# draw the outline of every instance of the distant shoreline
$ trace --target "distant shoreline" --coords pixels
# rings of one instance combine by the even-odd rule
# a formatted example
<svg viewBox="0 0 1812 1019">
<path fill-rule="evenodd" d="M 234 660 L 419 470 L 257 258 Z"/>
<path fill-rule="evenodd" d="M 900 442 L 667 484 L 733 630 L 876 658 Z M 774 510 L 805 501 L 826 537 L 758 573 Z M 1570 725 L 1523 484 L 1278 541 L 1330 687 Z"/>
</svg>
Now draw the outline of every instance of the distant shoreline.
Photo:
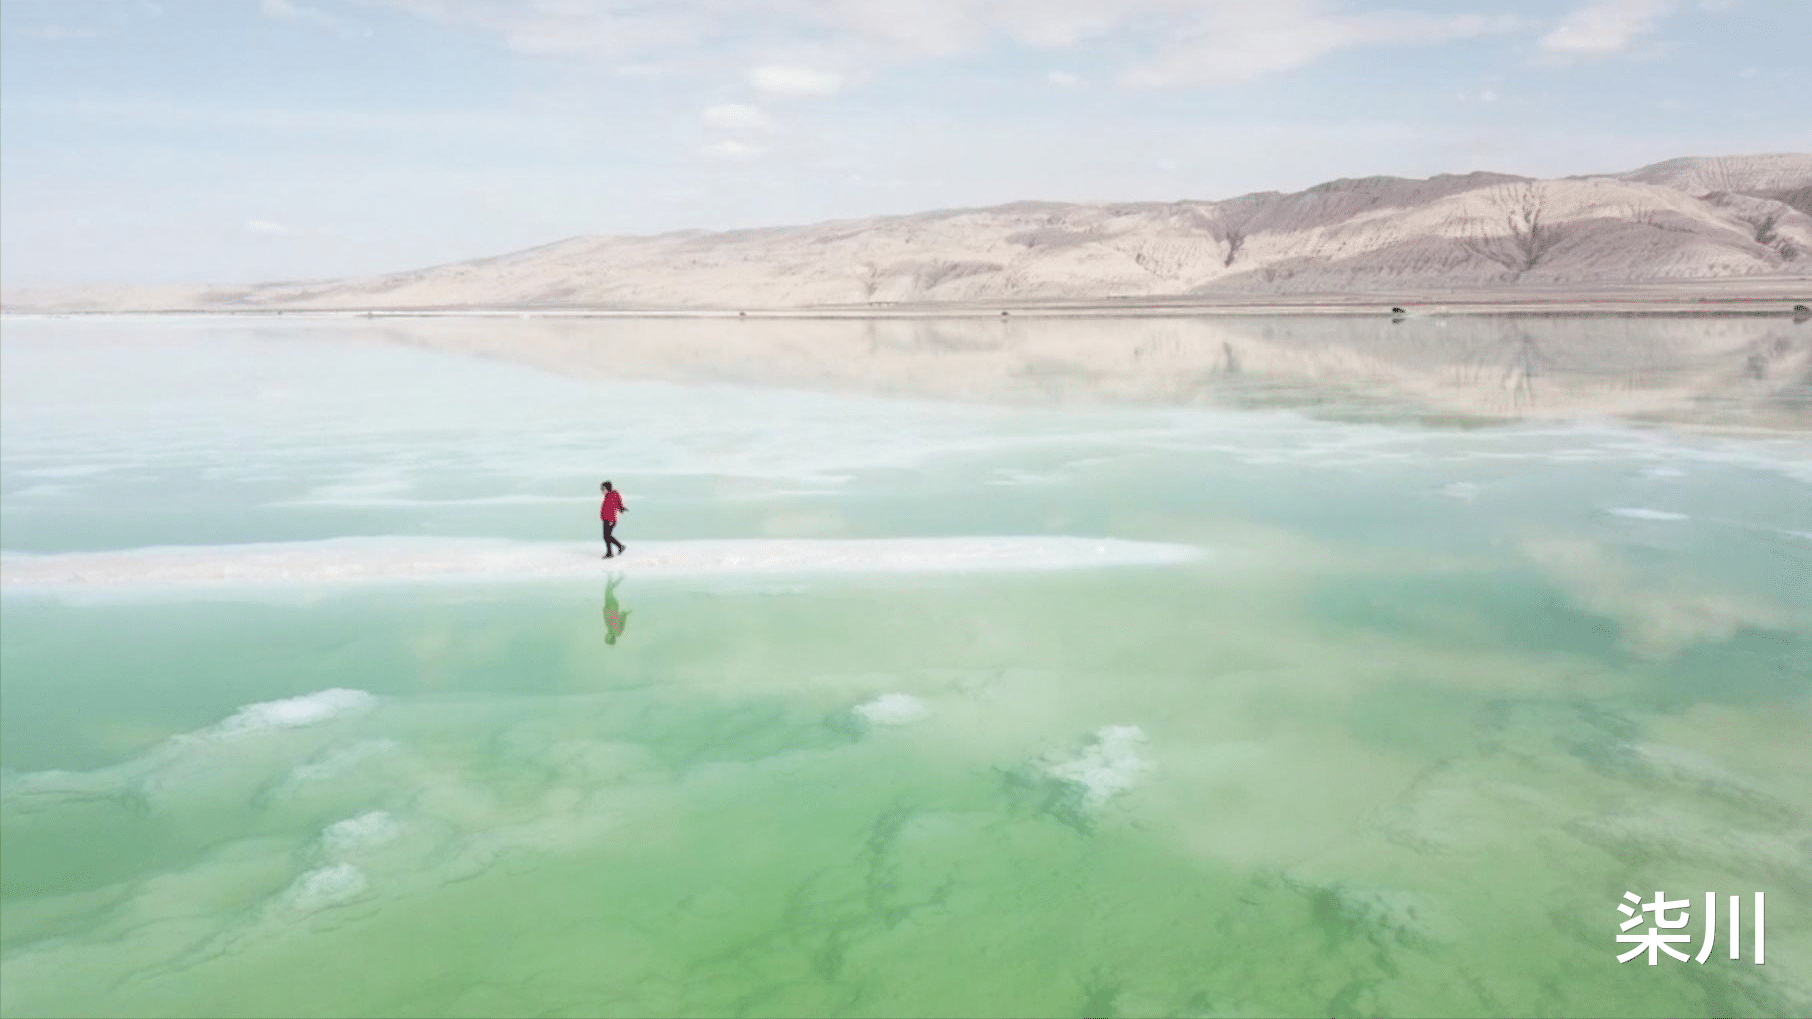
<svg viewBox="0 0 1812 1019">
<path fill-rule="evenodd" d="M 1462 302 L 1405 305 L 1404 316 L 1372 305 L 1292 305 L 1074 307 L 834 309 L 598 309 L 576 308 L 546 309 L 493 308 L 353 309 L 120 309 L 97 311 L 53 311 L 0 309 L 0 319 L 219 318 L 324 320 L 363 319 L 576 319 L 774 321 L 797 320 L 883 320 L 1098 319 L 1278 317 L 1494 317 L 1539 318 L 1600 316 L 1609 317 L 1693 318 L 1736 317 L 1812 319 L 1780 301 L 1757 301 L 1715 305 L 1603 304 L 1577 302 L 1521 305 Z"/>
<path fill-rule="evenodd" d="M 1357 420 L 1376 413 L 1471 424 L 1530 419 L 1622 418 L 1699 429 L 1758 429 L 1804 436 L 1807 430 L 1806 372 L 1812 365 L 1812 317 L 1743 287 L 1643 295 L 1579 292 L 1486 303 L 1453 292 L 1397 305 L 1414 311 L 1399 318 L 1377 299 L 1344 303 L 1050 302 L 1033 307 L 992 304 L 751 310 L 648 308 L 489 308 L 185 311 L 4 320 L 9 345 L 99 338 L 310 338 L 422 348 L 586 380 L 716 384 L 998 405 L 1312 407 L 1337 406 Z"/>
<path fill-rule="evenodd" d="M 693 319 L 965 319 L 999 317 L 1060 318 L 1097 317 L 1105 318 L 1267 315 L 1391 315 L 1396 307 L 1411 315 L 1631 315 L 1660 316 L 1793 315 L 1795 305 L 1812 306 L 1812 278 L 1779 276 L 1610 284 L 1408 290 L 1391 293 L 1244 294 L 931 302 L 899 302 L 767 307 L 525 305 L 468 305 L 336 307 L 285 306 L 243 307 L 206 306 L 87 309 L 26 305 L 0 308 L 3 316 L 226 316 L 344 318 L 349 317 L 398 318 L 473 317 Z"/>
</svg>

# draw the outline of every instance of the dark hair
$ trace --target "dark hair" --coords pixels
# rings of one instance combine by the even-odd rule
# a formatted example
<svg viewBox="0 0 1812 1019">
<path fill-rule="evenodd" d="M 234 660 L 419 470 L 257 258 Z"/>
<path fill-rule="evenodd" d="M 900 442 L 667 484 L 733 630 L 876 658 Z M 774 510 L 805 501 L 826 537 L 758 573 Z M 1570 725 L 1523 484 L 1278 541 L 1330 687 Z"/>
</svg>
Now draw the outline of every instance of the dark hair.
<svg viewBox="0 0 1812 1019">
<path fill-rule="evenodd" d="M 614 488 L 610 481 L 606 480 L 601 483 L 601 487 L 607 490 Z"/>
</svg>

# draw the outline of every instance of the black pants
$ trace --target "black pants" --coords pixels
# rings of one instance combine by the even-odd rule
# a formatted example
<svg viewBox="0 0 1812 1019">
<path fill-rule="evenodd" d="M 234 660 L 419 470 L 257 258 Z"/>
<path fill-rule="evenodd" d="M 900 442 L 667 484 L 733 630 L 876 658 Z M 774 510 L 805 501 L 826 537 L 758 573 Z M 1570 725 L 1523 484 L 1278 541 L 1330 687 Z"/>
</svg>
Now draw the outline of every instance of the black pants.
<svg viewBox="0 0 1812 1019">
<path fill-rule="evenodd" d="M 625 549 L 622 543 L 614 538 L 614 523 L 609 521 L 602 521 L 602 534 L 606 547 L 606 554 L 614 554 L 612 547 L 620 551 Z"/>
</svg>

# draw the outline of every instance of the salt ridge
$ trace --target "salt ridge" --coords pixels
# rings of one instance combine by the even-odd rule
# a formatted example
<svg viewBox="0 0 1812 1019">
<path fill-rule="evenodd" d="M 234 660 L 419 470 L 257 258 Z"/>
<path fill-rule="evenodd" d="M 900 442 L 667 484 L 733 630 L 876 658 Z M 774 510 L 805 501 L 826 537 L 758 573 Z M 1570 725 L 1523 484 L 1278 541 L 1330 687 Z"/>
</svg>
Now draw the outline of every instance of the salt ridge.
<svg viewBox="0 0 1812 1019">
<path fill-rule="evenodd" d="M 1683 521 L 1689 519 L 1688 514 L 1642 507 L 1617 507 L 1607 511 L 1613 515 L 1630 519 L 1663 522 Z"/>
<path fill-rule="evenodd" d="M 0 592 L 136 588 L 185 589 L 225 586 L 424 581 L 429 580 L 478 581 L 601 577 L 607 573 L 651 575 L 723 575 L 753 573 L 924 573 L 1031 570 L 1180 563 L 1200 557 L 1200 550 L 1175 544 L 1061 536 L 1006 536 L 835 540 L 771 540 L 741 539 L 635 543 L 631 552 L 605 564 L 594 545 L 484 539 L 389 537 L 211 546 L 167 546 L 116 551 L 44 554 L 0 553 Z"/>
<path fill-rule="evenodd" d="M 276 729 L 287 729 L 312 725 L 338 717 L 366 710 L 376 703 L 376 697 L 366 691 L 343 688 L 333 688 L 295 697 L 253 704 L 244 707 L 208 731 L 206 735 L 228 738 Z"/>
</svg>

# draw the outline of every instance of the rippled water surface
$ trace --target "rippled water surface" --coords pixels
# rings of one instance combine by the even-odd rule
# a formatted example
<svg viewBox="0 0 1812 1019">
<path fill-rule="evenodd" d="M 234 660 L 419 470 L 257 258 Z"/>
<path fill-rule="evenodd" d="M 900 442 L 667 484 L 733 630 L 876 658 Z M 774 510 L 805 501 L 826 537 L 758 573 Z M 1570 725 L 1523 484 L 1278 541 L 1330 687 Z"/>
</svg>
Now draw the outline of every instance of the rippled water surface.
<svg viewBox="0 0 1812 1019">
<path fill-rule="evenodd" d="M 1812 325 L 1769 319 L 1060 320 L 988 322 L 19 318 L 0 333 L 0 1012 L 9 1015 L 1805 1015 L 1812 1009 Z M 1766 896 L 1766 963 L 1727 954 L 1728 914 L 1706 962 L 1616 963 L 1622 894 L 1692 899 L 1696 955 L 1704 894 Z M 624 490 L 626 559 L 598 561 L 594 492 L 604 476 Z"/>
</svg>

